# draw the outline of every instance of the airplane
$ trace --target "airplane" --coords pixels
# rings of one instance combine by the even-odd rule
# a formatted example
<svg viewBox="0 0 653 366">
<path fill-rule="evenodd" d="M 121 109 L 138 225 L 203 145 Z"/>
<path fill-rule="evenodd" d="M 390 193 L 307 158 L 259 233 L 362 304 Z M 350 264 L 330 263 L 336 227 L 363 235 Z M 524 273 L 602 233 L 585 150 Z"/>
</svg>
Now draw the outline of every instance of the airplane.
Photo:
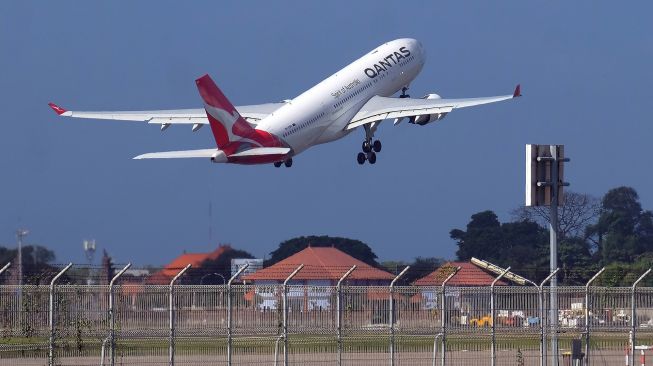
<svg viewBox="0 0 653 366">
<path fill-rule="evenodd" d="M 215 163 L 250 164 L 267 164 L 292 166 L 294 157 L 311 147 L 343 138 L 359 127 L 364 129 L 365 137 L 362 143 L 362 152 L 357 153 L 357 163 L 375 164 L 383 145 L 373 137 L 382 121 L 392 119 L 395 126 L 405 120 L 410 124 L 422 126 L 442 120 L 451 110 L 507 100 L 521 96 L 521 88 L 518 84 L 512 94 L 489 97 L 457 99 L 445 99 L 433 92 L 421 98 L 412 98 L 405 92 L 424 66 L 426 55 L 421 42 L 409 37 L 384 43 L 293 99 L 281 102 L 255 105 L 233 106 L 208 74 L 196 79 L 196 85 L 204 104 L 204 109 L 87 112 L 66 110 L 53 103 L 48 104 L 58 115 L 67 117 L 147 122 L 160 125 L 162 131 L 173 125 L 190 125 L 193 132 L 209 124 L 218 148 L 147 153 L 133 159 L 206 158 Z M 399 97 L 391 97 L 400 91 Z"/>
</svg>

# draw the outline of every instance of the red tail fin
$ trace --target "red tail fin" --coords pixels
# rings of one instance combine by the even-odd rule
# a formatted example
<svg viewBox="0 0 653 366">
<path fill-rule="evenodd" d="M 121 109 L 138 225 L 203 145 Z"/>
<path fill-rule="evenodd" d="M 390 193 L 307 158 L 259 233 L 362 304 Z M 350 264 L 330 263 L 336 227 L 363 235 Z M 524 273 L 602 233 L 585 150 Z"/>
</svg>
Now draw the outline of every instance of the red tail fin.
<svg viewBox="0 0 653 366">
<path fill-rule="evenodd" d="M 240 115 L 235 108 L 224 95 L 207 73 L 195 81 L 200 95 L 204 101 L 206 113 L 215 139 L 218 147 L 222 148 L 230 142 L 238 139 L 238 136 L 245 136 L 252 133 L 253 129 Z"/>
</svg>

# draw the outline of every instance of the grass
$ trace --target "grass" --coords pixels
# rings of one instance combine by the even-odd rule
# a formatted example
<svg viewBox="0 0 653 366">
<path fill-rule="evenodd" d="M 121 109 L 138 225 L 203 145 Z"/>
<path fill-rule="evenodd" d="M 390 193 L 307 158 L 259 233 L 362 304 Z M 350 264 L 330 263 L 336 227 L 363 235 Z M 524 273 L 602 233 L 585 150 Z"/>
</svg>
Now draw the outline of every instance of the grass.
<svg viewBox="0 0 653 366">
<path fill-rule="evenodd" d="M 0 339 L 0 358 L 31 357 L 43 357 L 48 348 L 48 337 L 34 337 L 26 338 L 14 337 Z M 290 335 L 288 341 L 291 353 L 336 353 L 338 348 L 337 338 L 333 335 Z M 167 355 L 169 344 L 167 338 L 142 338 L 138 339 L 118 338 L 116 344 L 116 350 L 123 355 Z M 226 354 L 227 338 L 196 338 L 180 337 L 175 340 L 176 352 L 185 355 L 203 355 Z M 388 352 L 390 335 L 377 335 L 352 334 L 342 337 L 343 352 Z M 278 336 L 271 335 L 263 337 L 234 337 L 232 344 L 234 354 L 273 354 Z M 57 356 L 62 357 L 90 356 L 95 357 L 99 355 L 102 342 L 100 338 L 80 342 L 72 339 L 57 339 Z M 451 334 L 447 338 L 447 349 L 451 351 L 478 351 L 489 350 L 491 346 L 491 339 L 489 335 L 480 336 Z M 395 336 L 396 350 L 402 352 L 426 352 L 433 349 L 434 336 L 408 335 L 399 334 Z M 530 333 L 522 336 L 497 336 L 497 349 L 510 349 L 535 350 L 539 348 L 539 334 Z M 618 334 L 593 334 L 591 339 L 592 349 L 622 349 L 627 342 L 627 334 Z M 570 335 L 560 335 L 560 348 L 565 349 L 571 347 L 571 340 L 576 338 Z M 643 342 L 652 343 L 651 335 L 643 334 L 638 338 Z M 283 339 L 279 343 L 281 351 L 283 345 Z"/>
</svg>

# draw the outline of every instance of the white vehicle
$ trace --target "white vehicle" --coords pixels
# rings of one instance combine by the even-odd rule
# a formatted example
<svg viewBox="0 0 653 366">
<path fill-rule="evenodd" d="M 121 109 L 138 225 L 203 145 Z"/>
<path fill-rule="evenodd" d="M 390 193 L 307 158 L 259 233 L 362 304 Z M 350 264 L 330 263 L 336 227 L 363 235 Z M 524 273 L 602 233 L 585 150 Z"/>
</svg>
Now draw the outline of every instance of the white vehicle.
<svg viewBox="0 0 653 366">
<path fill-rule="evenodd" d="M 404 38 L 383 44 L 295 98 L 284 102 L 234 107 L 207 74 L 196 80 L 197 87 L 204 102 L 204 109 L 94 112 L 69 111 L 50 102 L 50 107 L 58 114 L 66 117 L 135 121 L 157 124 L 164 130 L 172 125 L 190 125 L 194 131 L 209 123 L 218 148 L 150 153 L 137 156 L 133 159 L 170 158 L 206 158 L 216 163 L 257 164 L 273 163 L 277 167 L 284 163 L 287 168 L 292 165 L 293 157 L 313 146 L 340 139 L 359 127 L 363 127 L 365 134 L 361 152 L 357 156 L 358 164 L 375 163 L 382 146 L 380 140 L 374 140 L 374 134 L 382 120 L 393 119 L 395 125 L 404 120 L 417 125 L 423 125 L 440 120 L 454 109 L 502 101 L 520 96 L 520 86 L 515 87 L 514 94 L 482 98 L 444 99 L 436 94 L 430 94 L 418 99 L 410 98 L 405 92 L 422 69 L 426 57 L 421 43 L 414 39 Z M 399 97 L 390 97 L 399 91 L 403 91 Z"/>
</svg>

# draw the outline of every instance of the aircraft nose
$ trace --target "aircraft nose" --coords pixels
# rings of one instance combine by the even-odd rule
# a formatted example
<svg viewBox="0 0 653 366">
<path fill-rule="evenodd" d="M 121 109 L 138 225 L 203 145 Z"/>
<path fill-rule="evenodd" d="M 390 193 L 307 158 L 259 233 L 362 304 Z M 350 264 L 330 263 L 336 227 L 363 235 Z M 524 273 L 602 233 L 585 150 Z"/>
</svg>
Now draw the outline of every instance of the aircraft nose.
<svg viewBox="0 0 653 366">
<path fill-rule="evenodd" d="M 413 48 L 416 50 L 418 54 L 423 63 L 426 57 L 426 53 L 421 42 L 416 40 L 414 40 L 413 44 Z"/>
</svg>

